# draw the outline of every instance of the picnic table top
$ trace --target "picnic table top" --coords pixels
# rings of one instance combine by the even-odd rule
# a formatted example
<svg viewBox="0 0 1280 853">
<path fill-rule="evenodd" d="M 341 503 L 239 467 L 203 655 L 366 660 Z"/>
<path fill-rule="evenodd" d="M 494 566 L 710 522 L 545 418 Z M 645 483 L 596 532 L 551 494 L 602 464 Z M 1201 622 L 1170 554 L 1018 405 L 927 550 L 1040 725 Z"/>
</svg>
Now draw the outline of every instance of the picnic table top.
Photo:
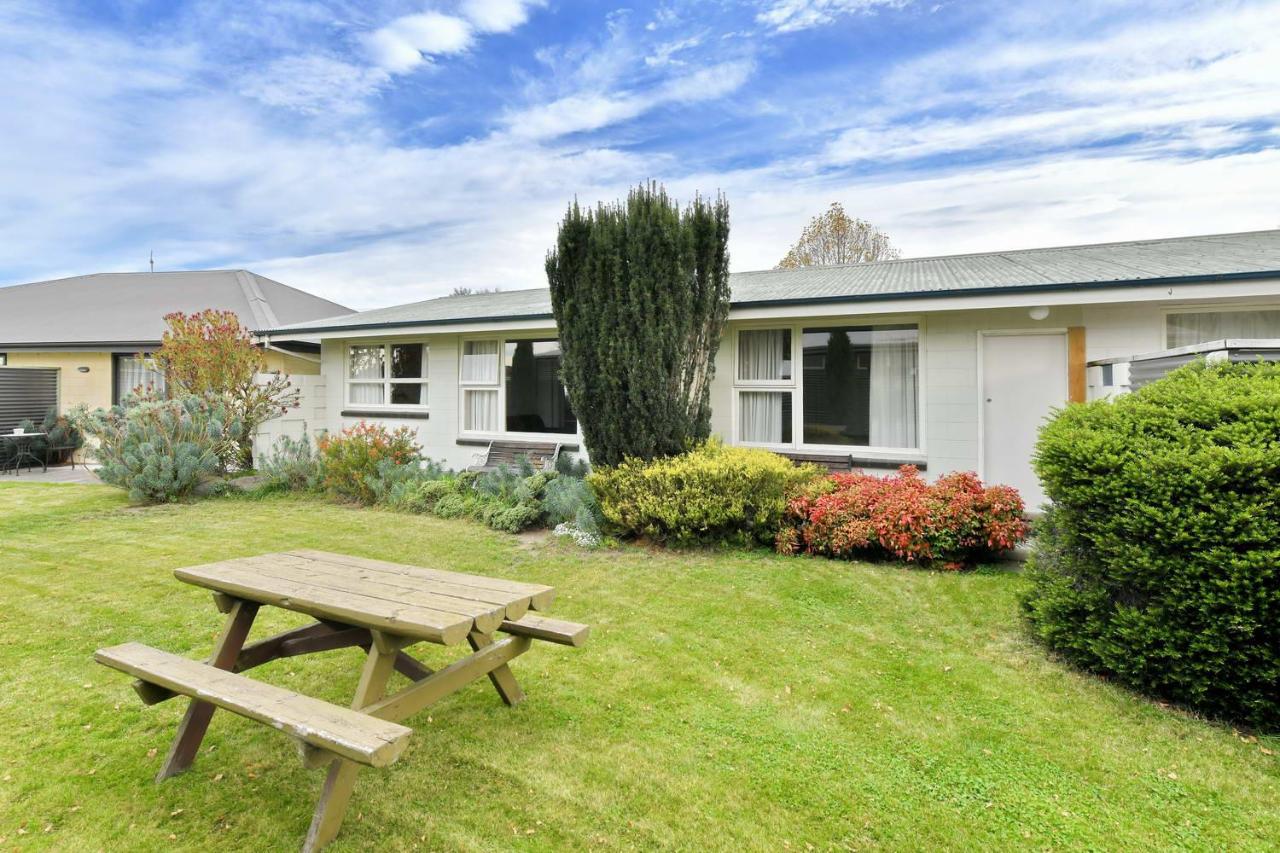
<svg viewBox="0 0 1280 853">
<path fill-rule="evenodd" d="M 390 634 L 448 645 L 463 642 L 473 631 L 489 635 L 505 621 L 518 621 L 529 609 L 546 610 L 555 596 L 553 587 L 406 565 L 313 550 L 294 550 L 177 569 L 174 574 L 180 580 L 245 600 L 272 605 Z"/>
</svg>

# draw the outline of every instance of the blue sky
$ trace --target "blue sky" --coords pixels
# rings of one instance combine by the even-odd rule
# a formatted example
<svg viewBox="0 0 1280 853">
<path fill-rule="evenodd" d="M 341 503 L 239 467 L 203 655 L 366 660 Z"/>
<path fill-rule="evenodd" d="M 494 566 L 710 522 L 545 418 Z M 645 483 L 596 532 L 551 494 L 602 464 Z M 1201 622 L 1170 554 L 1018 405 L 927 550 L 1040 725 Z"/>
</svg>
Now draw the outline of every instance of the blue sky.
<svg viewBox="0 0 1280 853">
<path fill-rule="evenodd" d="M 567 201 L 617 198 L 632 184 L 657 178 L 679 197 L 724 191 L 731 204 L 733 269 L 772 267 L 809 218 L 834 201 L 885 228 L 906 256 L 1280 227 L 1280 2 L 1053 3 L 778 0 L 606 4 L 581 0 L 343 0 L 66 2 L 6 0 L 0 4 L 0 284 L 107 270 L 143 269 L 153 249 L 160 269 L 243 266 L 359 308 L 430 298 L 460 285 L 511 289 L 543 285 L 542 260 Z"/>
</svg>

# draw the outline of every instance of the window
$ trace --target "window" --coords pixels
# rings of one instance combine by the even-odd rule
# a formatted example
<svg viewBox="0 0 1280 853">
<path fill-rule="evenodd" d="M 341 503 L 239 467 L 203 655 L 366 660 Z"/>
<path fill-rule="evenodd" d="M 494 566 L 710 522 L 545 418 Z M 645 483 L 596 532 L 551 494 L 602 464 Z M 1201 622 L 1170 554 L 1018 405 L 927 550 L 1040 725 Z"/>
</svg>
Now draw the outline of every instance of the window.
<svg viewBox="0 0 1280 853">
<path fill-rule="evenodd" d="M 566 391 L 560 379 L 561 353 L 557 340 L 513 340 L 505 342 L 505 370 L 504 374 L 506 413 L 505 419 L 507 432 L 525 432 L 574 434 L 577 430 L 576 418 L 570 408 Z"/>
<path fill-rule="evenodd" d="M 463 342 L 459 376 L 462 398 L 462 430 L 470 432 L 497 433 L 497 432 L 575 434 L 578 426 L 560 379 L 560 347 L 555 339 L 533 339 L 529 340 L 476 340 Z"/>
<path fill-rule="evenodd" d="M 427 375 L 429 347 L 420 343 L 380 344 L 350 346 L 348 351 L 347 402 L 359 406 L 381 406 L 385 405 L 422 407 L 428 404 L 428 388 Z"/>
<path fill-rule="evenodd" d="M 495 340 L 464 341 L 460 363 L 460 383 L 463 387 L 463 430 L 475 432 L 497 432 L 499 427 L 499 342 Z"/>
<path fill-rule="evenodd" d="M 803 440 L 804 444 L 865 446 L 879 448 L 912 449 L 918 447 L 918 328 L 913 325 L 886 325 L 821 328 L 805 328 L 802 337 Z"/>
<path fill-rule="evenodd" d="M 7 366 L 7 353 L 0 352 L 0 366 Z"/>
<path fill-rule="evenodd" d="M 792 365 L 792 329 L 741 330 L 738 335 L 736 375 L 737 399 L 738 440 L 745 443 L 762 444 L 789 444 L 793 443 L 792 426 L 792 407 L 794 380 Z"/>
<path fill-rule="evenodd" d="M 1167 347 L 1174 348 L 1224 339 L 1280 339 L 1280 310 L 1239 310 L 1235 311 L 1214 311 L 1171 313 L 1166 316 Z"/>
<path fill-rule="evenodd" d="M 116 354 L 113 359 L 113 403 L 117 405 L 124 396 L 139 391 L 163 395 L 165 391 L 165 378 L 163 373 L 158 370 L 150 353 L 137 355 Z"/>
</svg>

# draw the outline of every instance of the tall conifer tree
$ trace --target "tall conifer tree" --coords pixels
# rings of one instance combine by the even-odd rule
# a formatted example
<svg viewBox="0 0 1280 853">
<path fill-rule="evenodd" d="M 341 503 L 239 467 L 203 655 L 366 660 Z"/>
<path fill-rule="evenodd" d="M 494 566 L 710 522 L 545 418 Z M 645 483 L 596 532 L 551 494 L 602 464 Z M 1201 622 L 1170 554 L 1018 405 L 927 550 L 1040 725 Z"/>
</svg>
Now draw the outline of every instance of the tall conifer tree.
<svg viewBox="0 0 1280 853">
<path fill-rule="evenodd" d="M 561 224 L 556 245 L 548 254 L 546 266 L 562 352 L 562 371 L 571 406 L 580 420 L 586 445 L 594 464 L 615 465 L 627 457 L 652 458 L 678 453 L 710 434 L 709 386 L 714 373 L 714 359 L 729 310 L 728 252 L 729 216 L 727 200 L 697 198 L 682 211 L 659 184 L 652 183 L 633 189 L 624 201 L 584 210 L 574 201 Z"/>
</svg>

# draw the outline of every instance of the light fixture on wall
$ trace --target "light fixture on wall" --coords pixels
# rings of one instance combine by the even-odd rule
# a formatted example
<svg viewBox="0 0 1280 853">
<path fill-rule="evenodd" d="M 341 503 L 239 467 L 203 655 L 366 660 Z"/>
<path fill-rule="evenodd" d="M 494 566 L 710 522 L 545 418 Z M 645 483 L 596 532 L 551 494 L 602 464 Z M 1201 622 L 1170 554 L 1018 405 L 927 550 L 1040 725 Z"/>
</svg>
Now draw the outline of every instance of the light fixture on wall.
<svg viewBox="0 0 1280 853">
<path fill-rule="evenodd" d="M 1049 315 L 1050 311 L 1049 307 L 1045 306 L 1038 306 L 1030 308 L 1029 313 L 1030 318 L 1034 320 L 1039 321 L 1046 319 Z"/>
<path fill-rule="evenodd" d="M 77 368 L 78 372 L 82 373 L 86 373 L 90 372 L 90 368 L 87 366 L 81 366 Z"/>
</svg>

